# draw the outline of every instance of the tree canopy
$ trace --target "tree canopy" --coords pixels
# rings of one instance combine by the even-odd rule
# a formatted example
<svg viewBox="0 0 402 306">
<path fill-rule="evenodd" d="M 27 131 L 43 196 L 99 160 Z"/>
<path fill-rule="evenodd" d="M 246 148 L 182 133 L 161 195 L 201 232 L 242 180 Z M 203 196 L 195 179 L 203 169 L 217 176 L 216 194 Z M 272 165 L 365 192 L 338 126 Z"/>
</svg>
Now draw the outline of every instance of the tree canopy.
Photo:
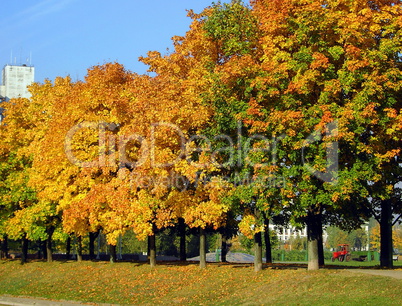
<svg viewBox="0 0 402 306">
<path fill-rule="evenodd" d="M 323 262 L 322 226 L 340 224 L 349 229 L 357 228 L 373 215 L 379 222 L 381 231 L 381 266 L 392 267 L 392 226 L 402 211 L 401 193 L 402 65 L 402 25 L 401 2 L 396 0 L 363 1 L 329 0 L 252 0 L 249 5 L 235 0 L 230 3 L 215 3 L 199 14 L 189 11 L 190 27 L 186 35 L 173 37 L 174 50 L 167 54 L 151 51 L 139 60 L 149 66 L 149 74 L 141 75 L 128 71 L 120 63 L 107 63 L 89 68 L 85 80 L 73 82 L 69 76 L 32 84 L 30 99 L 15 99 L 3 104 L 5 117 L 0 127 L 0 198 L 0 235 L 35 240 L 51 239 L 54 230 L 81 236 L 102 230 L 110 244 L 115 245 L 119 236 L 130 229 L 141 239 L 154 236 L 159 231 L 184 221 L 188 227 L 199 229 L 201 234 L 206 229 L 238 228 L 246 235 L 259 235 L 273 217 L 308 229 L 309 269 L 317 269 Z"/>
</svg>

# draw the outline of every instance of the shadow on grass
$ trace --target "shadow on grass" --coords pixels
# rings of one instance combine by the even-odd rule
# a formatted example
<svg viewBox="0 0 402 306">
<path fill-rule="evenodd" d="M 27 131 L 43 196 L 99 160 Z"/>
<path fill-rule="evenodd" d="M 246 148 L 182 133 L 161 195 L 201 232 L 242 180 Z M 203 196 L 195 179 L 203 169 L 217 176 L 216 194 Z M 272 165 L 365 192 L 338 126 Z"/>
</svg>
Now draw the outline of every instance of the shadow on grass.
<svg viewBox="0 0 402 306">
<path fill-rule="evenodd" d="M 320 269 L 328 269 L 332 270 L 349 269 L 386 270 L 401 269 L 402 265 L 396 264 L 393 269 L 385 269 L 380 267 L 379 264 L 368 265 L 367 263 L 360 265 L 348 265 L 347 263 L 341 264 L 334 264 L 330 263 L 320 267 Z M 279 263 L 263 263 L 263 269 L 292 270 L 303 269 L 307 269 L 307 263 L 286 263 L 283 262 Z M 149 265 L 149 261 L 127 260 L 118 260 L 112 263 L 108 260 L 98 260 L 81 260 L 82 263 L 116 264 L 123 263 L 128 263 L 140 267 Z M 240 268 L 249 268 L 253 267 L 253 263 L 247 262 L 248 263 L 238 262 L 207 262 L 207 266 L 218 266 L 216 267 L 228 266 L 235 269 Z M 198 266 L 200 261 L 180 261 L 176 260 L 174 261 L 157 261 L 157 266 Z M 77 260 L 71 259 L 56 259 L 52 262 L 63 264 L 73 264 L 77 263 Z M 14 259 L 4 259 L 0 260 L 1 265 L 9 262 L 18 262 L 21 260 L 16 258 Z M 32 262 L 47 262 L 47 259 L 28 259 L 25 264 L 28 264 Z"/>
</svg>

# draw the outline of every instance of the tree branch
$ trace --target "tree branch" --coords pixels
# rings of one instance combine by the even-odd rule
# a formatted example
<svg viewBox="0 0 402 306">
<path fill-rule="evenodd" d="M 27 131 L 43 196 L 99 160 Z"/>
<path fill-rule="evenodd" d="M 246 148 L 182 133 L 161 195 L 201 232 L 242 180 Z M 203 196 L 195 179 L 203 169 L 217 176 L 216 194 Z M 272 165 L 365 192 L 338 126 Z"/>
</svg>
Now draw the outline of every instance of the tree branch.
<svg viewBox="0 0 402 306">
<path fill-rule="evenodd" d="M 400 218 L 401 218 L 402 214 L 400 214 L 395 220 L 392 225 L 393 226 L 397 223 Z"/>
</svg>

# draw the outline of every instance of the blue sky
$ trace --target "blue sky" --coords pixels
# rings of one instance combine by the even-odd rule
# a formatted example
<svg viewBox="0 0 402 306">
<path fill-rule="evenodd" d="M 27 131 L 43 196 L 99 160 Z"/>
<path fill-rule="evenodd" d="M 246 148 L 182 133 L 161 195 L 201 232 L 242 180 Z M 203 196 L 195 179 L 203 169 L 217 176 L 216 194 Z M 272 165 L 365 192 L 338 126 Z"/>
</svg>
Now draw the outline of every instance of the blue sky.
<svg viewBox="0 0 402 306">
<path fill-rule="evenodd" d="M 0 68 L 11 62 L 19 64 L 29 63 L 30 55 L 35 69 L 35 82 L 42 82 L 45 78 L 53 80 L 57 76 L 63 76 L 70 75 L 74 80 L 83 79 L 88 68 L 94 65 L 117 61 L 130 70 L 139 73 L 145 73 L 147 68 L 144 64 L 138 62 L 138 56 L 144 56 L 149 50 L 156 50 L 166 54 L 168 48 L 172 48 L 171 37 L 175 35 L 184 35 L 189 28 L 191 19 L 187 17 L 186 9 L 192 9 L 197 13 L 201 12 L 204 8 L 211 5 L 214 0 L 154 0 L 148 1 L 128 0 L 0 0 L 0 31 L 1 35 L 0 54 Z"/>
</svg>

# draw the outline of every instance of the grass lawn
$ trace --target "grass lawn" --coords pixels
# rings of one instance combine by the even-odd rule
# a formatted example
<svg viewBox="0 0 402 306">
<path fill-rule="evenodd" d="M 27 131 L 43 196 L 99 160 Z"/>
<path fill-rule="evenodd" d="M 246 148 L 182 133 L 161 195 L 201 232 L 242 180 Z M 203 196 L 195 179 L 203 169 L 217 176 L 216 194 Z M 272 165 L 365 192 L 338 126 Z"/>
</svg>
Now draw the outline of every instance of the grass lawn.
<svg viewBox="0 0 402 306">
<path fill-rule="evenodd" d="M 315 305 L 336 305 L 340 304 L 355 305 L 369 304 L 382 305 L 402 305 L 402 280 L 379 276 L 374 276 L 349 272 L 343 268 L 322 269 L 318 271 L 307 271 L 305 266 L 279 264 L 268 266 L 260 273 L 254 273 L 252 265 L 238 264 L 208 264 L 207 269 L 201 270 L 197 264 L 180 264 L 167 263 L 158 265 L 156 269 L 151 269 L 147 264 L 124 262 L 112 264 L 105 262 L 51 262 L 33 261 L 21 266 L 18 261 L 0 261 L 0 294 L 39 297 L 58 300 L 72 300 L 97 303 L 134 304 L 221 305 L 258 304 Z"/>
</svg>

